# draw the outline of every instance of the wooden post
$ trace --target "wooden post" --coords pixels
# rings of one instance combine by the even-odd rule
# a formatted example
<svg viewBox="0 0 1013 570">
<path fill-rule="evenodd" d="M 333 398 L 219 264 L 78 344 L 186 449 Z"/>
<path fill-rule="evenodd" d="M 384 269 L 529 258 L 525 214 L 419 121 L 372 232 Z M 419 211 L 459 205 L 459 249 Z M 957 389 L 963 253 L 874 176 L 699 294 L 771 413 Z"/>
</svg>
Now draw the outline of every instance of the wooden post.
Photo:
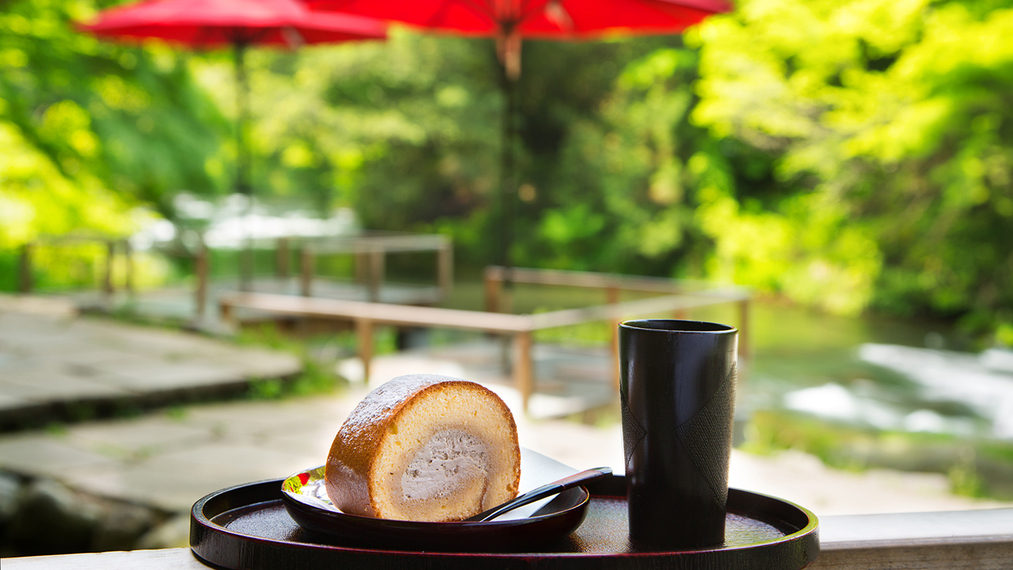
<svg viewBox="0 0 1013 570">
<path fill-rule="evenodd" d="M 359 356 L 363 367 L 363 380 L 364 384 L 368 385 L 370 375 L 371 361 L 373 349 L 373 321 L 364 318 L 360 318 L 355 320 Z"/>
<path fill-rule="evenodd" d="M 613 284 L 606 287 L 606 299 L 608 303 L 614 306 L 619 304 L 620 300 L 621 294 L 619 287 Z"/>
<path fill-rule="evenodd" d="M 453 284 L 453 254 L 452 243 L 448 240 L 443 240 L 437 254 L 437 280 L 441 298 L 446 299 L 450 295 Z"/>
<path fill-rule="evenodd" d="M 487 266 L 483 276 L 484 280 L 485 310 L 490 313 L 497 313 L 503 311 L 502 294 L 502 272 L 499 267 Z M 510 346 L 510 339 L 506 336 L 499 336 L 500 369 L 505 373 L 509 373 L 511 369 Z M 515 365 L 512 373 L 516 379 L 519 373 Z M 496 335 L 487 334 L 488 339 Z M 518 342 L 515 336 L 514 345 Z"/>
<path fill-rule="evenodd" d="M 360 284 L 368 284 L 369 280 L 369 260 L 368 252 L 360 248 L 363 246 L 357 245 L 354 254 L 354 282 Z"/>
<path fill-rule="evenodd" d="M 739 313 L 738 354 L 739 360 L 747 360 L 750 358 L 749 327 L 749 316 L 750 300 L 748 297 L 739 301 Z"/>
<path fill-rule="evenodd" d="M 380 302 L 380 297 L 381 289 L 383 285 L 385 270 L 385 250 L 381 247 L 377 247 L 369 253 L 369 273 L 368 300 L 371 302 Z"/>
<path fill-rule="evenodd" d="M 238 253 L 239 257 L 239 264 L 240 278 L 239 287 L 240 291 L 247 292 L 253 291 L 255 278 L 255 256 L 253 242 L 248 233 L 244 239 L 244 244 Z"/>
<path fill-rule="evenodd" d="M 300 272 L 301 292 L 302 296 L 307 297 L 312 296 L 312 284 L 314 268 L 313 267 L 314 261 L 311 249 L 309 245 L 304 245 L 301 250 L 300 263 Z"/>
<path fill-rule="evenodd" d="M 208 252 L 205 244 L 202 239 L 198 246 L 195 261 L 196 284 L 195 293 L 195 307 L 196 315 L 198 320 L 203 320 L 206 311 L 208 282 Z M 226 308 L 223 304 L 222 309 L 223 320 L 225 320 L 226 312 Z"/>
<path fill-rule="evenodd" d="M 106 268 L 104 276 L 102 289 L 107 302 L 109 301 L 114 291 L 113 278 L 114 265 L 116 250 L 114 240 L 107 240 L 106 243 L 107 254 L 106 261 Z"/>
<path fill-rule="evenodd" d="M 224 299 L 220 301 L 219 308 L 219 315 L 220 319 L 223 324 L 231 326 L 237 324 L 233 321 L 234 315 L 233 308 L 229 301 Z"/>
<path fill-rule="evenodd" d="M 514 336 L 515 358 L 513 369 L 514 383 L 516 388 L 521 394 L 523 411 L 527 412 L 529 401 L 533 391 L 533 365 L 531 352 L 532 346 L 532 338 L 530 332 L 527 331 L 518 333 Z"/>
<path fill-rule="evenodd" d="M 284 279 L 288 277 L 290 272 L 290 252 L 289 239 L 286 237 L 281 237 L 277 239 L 276 248 L 276 273 L 278 277 Z"/>
<path fill-rule="evenodd" d="M 31 243 L 26 243 L 22 246 L 19 258 L 19 280 L 18 284 L 20 293 L 27 294 L 31 293 L 33 288 L 32 271 L 32 251 L 33 247 Z"/>
<path fill-rule="evenodd" d="M 128 294 L 133 295 L 135 291 L 134 280 L 133 252 L 129 239 L 125 239 L 122 241 L 125 260 L 125 266 L 124 287 Z"/>
<path fill-rule="evenodd" d="M 487 267 L 484 273 L 485 297 L 485 311 L 493 313 L 500 312 L 500 294 L 502 281 L 501 276 L 495 268 L 491 267 Z"/>
</svg>

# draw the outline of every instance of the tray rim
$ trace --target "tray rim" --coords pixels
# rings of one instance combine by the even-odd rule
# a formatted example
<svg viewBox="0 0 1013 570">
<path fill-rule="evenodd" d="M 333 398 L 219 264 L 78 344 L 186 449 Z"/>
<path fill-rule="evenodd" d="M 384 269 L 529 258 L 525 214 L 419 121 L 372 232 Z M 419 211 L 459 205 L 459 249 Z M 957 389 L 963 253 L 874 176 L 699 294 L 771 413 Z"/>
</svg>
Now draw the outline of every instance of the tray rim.
<svg viewBox="0 0 1013 570">
<path fill-rule="evenodd" d="M 478 552 L 390 550 L 367 547 L 344 546 L 280 540 L 235 531 L 211 522 L 213 516 L 239 508 L 246 508 L 269 504 L 283 506 L 281 485 L 285 478 L 276 478 L 235 485 L 211 493 L 195 502 L 191 510 L 190 547 L 194 555 L 203 562 L 217 568 L 232 568 L 220 564 L 202 555 L 203 549 L 199 543 L 205 534 L 228 536 L 237 541 L 263 544 L 305 552 L 362 555 L 427 557 L 435 560 L 462 559 L 479 559 L 487 561 L 502 559 L 506 561 L 559 559 L 583 560 L 661 558 L 678 559 L 714 553 L 730 554 L 763 548 L 767 549 L 788 543 L 798 543 L 809 555 L 802 568 L 815 561 L 819 554 L 819 520 L 812 511 L 794 503 L 771 495 L 738 489 L 729 488 L 729 503 L 735 495 L 739 500 L 770 501 L 806 519 L 806 524 L 800 527 L 785 520 L 757 519 L 738 509 L 728 511 L 770 524 L 785 534 L 779 538 L 744 545 L 677 551 L 666 550 L 604 553 L 558 552 Z M 261 489 L 267 495 L 266 499 L 232 506 L 209 518 L 203 512 L 207 503 L 244 490 Z M 626 495 L 607 490 L 621 485 L 625 489 L 624 475 L 613 475 L 605 478 L 605 484 L 587 486 L 592 497 L 622 499 Z M 786 532 L 780 525 L 789 525 L 797 530 Z"/>
</svg>

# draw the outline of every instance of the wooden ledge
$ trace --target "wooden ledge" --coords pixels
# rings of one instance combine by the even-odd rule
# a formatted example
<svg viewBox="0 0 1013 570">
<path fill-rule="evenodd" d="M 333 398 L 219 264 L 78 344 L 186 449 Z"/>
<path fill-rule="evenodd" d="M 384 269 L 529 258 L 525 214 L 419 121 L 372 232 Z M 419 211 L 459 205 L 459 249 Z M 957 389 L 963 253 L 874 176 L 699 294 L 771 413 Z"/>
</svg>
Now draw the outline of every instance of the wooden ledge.
<svg viewBox="0 0 1013 570">
<path fill-rule="evenodd" d="M 820 518 L 821 555 L 810 568 L 843 570 L 879 568 L 902 569 L 979 569 L 984 570 L 1013 568 L 1013 508 L 967 511 L 831 516 Z"/>
<path fill-rule="evenodd" d="M 821 517 L 821 553 L 816 562 L 808 567 L 813 570 L 830 569 L 977 569 L 987 570 L 1013 567 L 1013 509 L 839 516 Z M 81 554 L 3 559 L 3 570 L 122 570 L 140 568 L 148 570 L 206 570 L 206 566 L 197 561 L 188 548 Z"/>
</svg>

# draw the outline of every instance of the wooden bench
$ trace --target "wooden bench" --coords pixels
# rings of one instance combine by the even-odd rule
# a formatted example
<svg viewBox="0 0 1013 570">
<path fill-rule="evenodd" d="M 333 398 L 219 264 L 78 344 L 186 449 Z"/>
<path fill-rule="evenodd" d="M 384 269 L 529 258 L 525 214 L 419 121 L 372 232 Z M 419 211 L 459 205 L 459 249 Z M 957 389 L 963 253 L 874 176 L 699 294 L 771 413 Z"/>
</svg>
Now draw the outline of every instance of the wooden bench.
<svg viewBox="0 0 1013 570">
<path fill-rule="evenodd" d="M 604 320 L 612 324 L 611 350 L 615 385 L 618 390 L 618 323 L 625 318 L 671 311 L 682 312 L 690 308 L 730 302 L 748 302 L 749 294 L 741 288 L 730 287 L 691 293 L 682 293 L 576 309 L 569 309 L 529 315 L 518 315 L 494 312 L 475 311 L 259 293 L 226 293 L 219 297 L 221 320 L 229 324 L 235 324 L 235 309 L 240 308 L 288 315 L 349 320 L 353 322 L 357 336 L 357 348 L 364 367 L 364 377 L 368 383 L 373 347 L 373 330 L 376 325 L 412 326 L 466 330 L 512 336 L 514 348 L 513 375 L 514 386 L 520 392 L 525 411 L 534 388 L 533 365 L 531 353 L 533 333 L 538 330 Z"/>
<path fill-rule="evenodd" d="M 632 291 L 665 295 L 660 302 L 665 305 L 663 311 L 671 310 L 671 319 L 688 319 L 688 309 L 695 307 L 728 303 L 736 303 L 738 307 L 738 343 L 740 359 L 749 359 L 750 339 L 748 322 L 751 293 L 747 288 L 735 286 L 718 286 L 712 282 L 697 280 L 581 271 L 542 269 L 516 267 L 486 266 L 483 277 L 485 293 L 486 310 L 492 312 L 510 312 L 511 298 L 503 291 L 505 283 L 584 288 L 604 291 L 607 306 L 614 306 L 620 303 L 622 291 Z M 552 314 L 555 321 L 564 312 L 558 311 Z M 572 314 L 589 309 L 576 309 L 568 312 Z M 631 307 L 624 302 L 622 307 Z"/>
<path fill-rule="evenodd" d="M 513 336 L 515 356 L 513 374 L 514 384 L 522 396 L 525 408 L 533 389 L 531 350 L 531 333 L 535 330 L 534 321 L 531 316 L 403 305 L 255 293 L 229 293 L 218 299 L 223 322 L 234 323 L 234 309 L 243 308 L 290 315 L 352 320 L 356 331 L 358 353 L 363 363 L 364 377 L 368 383 L 373 347 L 373 331 L 375 325 L 416 326 L 478 331 Z"/>
</svg>

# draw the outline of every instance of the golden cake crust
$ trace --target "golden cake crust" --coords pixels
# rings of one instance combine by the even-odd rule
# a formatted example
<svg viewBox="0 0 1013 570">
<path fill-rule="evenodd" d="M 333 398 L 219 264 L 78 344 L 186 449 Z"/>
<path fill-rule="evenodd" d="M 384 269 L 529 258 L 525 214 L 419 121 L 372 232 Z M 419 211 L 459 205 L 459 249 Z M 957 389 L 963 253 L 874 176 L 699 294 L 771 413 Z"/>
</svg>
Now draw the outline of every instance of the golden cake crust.
<svg viewBox="0 0 1013 570">
<path fill-rule="evenodd" d="M 328 494 L 336 506 L 344 512 L 374 517 L 384 517 L 385 509 L 376 498 L 398 473 L 387 471 L 392 469 L 389 459 L 381 466 L 381 450 L 402 445 L 400 441 L 388 446 L 388 439 L 397 436 L 401 419 L 412 416 L 412 408 L 422 402 L 453 402 L 477 400 L 483 409 L 473 411 L 477 423 L 488 423 L 508 429 L 510 434 L 507 449 L 501 449 L 503 442 L 496 446 L 495 454 L 505 454 L 508 473 L 502 473 L 506 478 L 509 496 L 501 500 L 507 500 L 516 494 L 520 474 L 519 447 L 517 443 L 516 425 L 509 409 L 493 392 L 474 382 L 436 375 L 412 375 L 395 378 L 369 393 L 351 413 L 335 437 L 328 455 L 325 472 L 326 486 Z M 462 410 L 453 410 L 457 416 L 466 416 Z M 401 426 L 417 430 L 420 426 Z M 451 520 L 465 516 L 452 515 Z M 479 512 L 484 504 L 479 502 Z M 502 498 L 501 492 L 496 496 Z"/>
</svg>

